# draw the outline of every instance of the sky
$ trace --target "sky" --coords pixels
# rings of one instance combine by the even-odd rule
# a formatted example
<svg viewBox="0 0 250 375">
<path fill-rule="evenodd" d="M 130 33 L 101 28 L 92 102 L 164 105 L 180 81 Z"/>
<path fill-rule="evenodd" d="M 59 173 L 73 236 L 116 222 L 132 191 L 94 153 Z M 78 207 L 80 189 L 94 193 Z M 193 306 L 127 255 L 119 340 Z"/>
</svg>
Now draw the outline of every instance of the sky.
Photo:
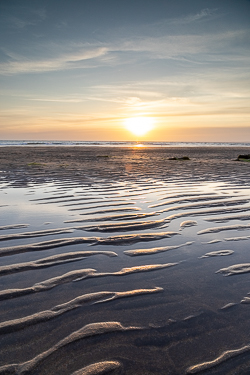
<svg viewBox="0 0 250 375">
<path fill-rule="evenodd" d="M 250 0 L 86 0 L 0 0 L 0 139 L 108 141 L 145 140 L 149 141 L 216 142 L 250 142 Z M 150 122 L 149 130 L 142 134 L 147 127 Z"/>
</svg>

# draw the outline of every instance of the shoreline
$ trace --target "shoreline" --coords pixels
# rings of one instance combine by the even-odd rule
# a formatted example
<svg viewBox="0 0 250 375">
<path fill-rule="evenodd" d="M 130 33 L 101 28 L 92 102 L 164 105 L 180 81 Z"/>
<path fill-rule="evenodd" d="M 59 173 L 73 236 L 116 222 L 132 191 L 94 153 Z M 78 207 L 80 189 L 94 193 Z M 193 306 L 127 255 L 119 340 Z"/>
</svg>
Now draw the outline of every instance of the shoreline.
<svg viewBox="0 0 250 375">
<path fill-rule="evenodd" d="M 0 140 L 0 147 L 41 147 L 83 147 L 123 147 L 127 148 L 134 147 L 137 145 L 141 145 L 146 147 L 159 148 L 184 147 L 250 147 L 250 142 L 202 142 L 168 141 L 142 141 L 138 140 L 122 141 L 80 141 L 72 140 L 68 141 L 52 140 Z"/>
<path fill-rule="evenodd" d="M 236 161 L 239 154 L 249 153 L 248 147 L 168 147 L 150 148 L 142 147 L 114 147 L 50 146 L 10 146 L 0 148 L 0 164 L 1 174 L 0 181 L 4 182 L 22 184 L 31 181 L 38 181 L 42 182 L 54 180 L 72 179 L 74 181 L 89 182 L 93 180 L 118 181 L 153 178 L 154 179 L 187 179 L 191 178 L 208 181 L 238 179 L 244 182 L 249 181 L 249 163 Z M 168 159 L 187 157 L 190 160 L 170 160 Z"/>
</svg>

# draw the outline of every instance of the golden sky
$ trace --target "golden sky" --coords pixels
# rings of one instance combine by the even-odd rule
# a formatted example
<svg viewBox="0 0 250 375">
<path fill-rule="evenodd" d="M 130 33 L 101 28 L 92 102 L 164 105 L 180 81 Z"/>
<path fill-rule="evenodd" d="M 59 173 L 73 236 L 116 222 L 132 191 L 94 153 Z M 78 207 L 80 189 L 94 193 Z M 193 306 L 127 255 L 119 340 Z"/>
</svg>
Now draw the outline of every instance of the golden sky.
<svg viewBox="0 0 250 375">
<path fill-rule="evenodd" d="M 250 142 L 250 87 L 249 83 L 250 65 L 249 31 L 250 1 L 210 0 L 171 1 L 159 0 L 129 0 L 125 2 L 93 0 L 65 2 L 63 8 L 60 1 L 22 1 L 0 2 L 0 96 L 0 139 L 61 140 L 106 140 L 191 141 Z"/>
</svg>

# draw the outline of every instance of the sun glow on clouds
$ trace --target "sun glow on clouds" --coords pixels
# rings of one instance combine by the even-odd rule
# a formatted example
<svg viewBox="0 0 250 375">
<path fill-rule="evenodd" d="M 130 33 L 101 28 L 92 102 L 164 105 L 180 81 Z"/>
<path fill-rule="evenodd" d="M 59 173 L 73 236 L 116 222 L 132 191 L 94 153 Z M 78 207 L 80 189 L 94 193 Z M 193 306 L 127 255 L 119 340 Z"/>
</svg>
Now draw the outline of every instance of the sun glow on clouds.
<svg viewBox="0 0 250 375">
<path fill-rule="evenodd" d="M 155 122 L 153 118 L 149 117 L 132 117 L 134 118 L 129 118 L 124 121 L 125 127 L 128 131 L 132 132 L 134 135 L 138 136 L 142 136 L 149 132 L 149 131 L 153 129 L 154 122 Z"/>
</svg>

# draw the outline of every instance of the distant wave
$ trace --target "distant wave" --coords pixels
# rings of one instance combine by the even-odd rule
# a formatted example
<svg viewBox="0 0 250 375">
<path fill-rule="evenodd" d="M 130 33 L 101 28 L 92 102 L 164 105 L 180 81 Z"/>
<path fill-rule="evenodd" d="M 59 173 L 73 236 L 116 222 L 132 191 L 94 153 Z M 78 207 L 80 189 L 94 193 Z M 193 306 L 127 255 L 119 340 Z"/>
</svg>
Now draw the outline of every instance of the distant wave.
<svg viewBox="0 0 250 375">
<path fill-rule="evenodd" d="M 149 142 L 121 141 L 63 141 L 41 140 L 0 140 L 0 147 L 13 146 L 69 146 L 87 146 L 110 147 L 133 147 L 138 145 L 148 147 L 214 147 L 228 147 L 232 146 L 239 147 L 250 147 L 250 142 L 187 142 L 161 142 L 153 141 Z"/>
</svg>

